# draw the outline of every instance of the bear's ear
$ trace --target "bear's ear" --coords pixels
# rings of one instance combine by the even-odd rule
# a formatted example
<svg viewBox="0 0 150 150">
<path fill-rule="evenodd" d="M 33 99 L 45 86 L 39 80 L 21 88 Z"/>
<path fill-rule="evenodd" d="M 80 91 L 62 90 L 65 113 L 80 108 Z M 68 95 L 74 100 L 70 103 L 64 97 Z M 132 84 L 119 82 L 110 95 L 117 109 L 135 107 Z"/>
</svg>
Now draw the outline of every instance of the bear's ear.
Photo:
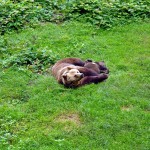
<svg viewBox="0 0 150 150">
<path fill-rule="evenodd" d="M 71 67 L 67 67 L 67 70 L 71 70 L 72 68 Z"/>
<path fill-rule="evenodd" d="M 63 75 L 62 76 L 62 80 L 63 84 L 66 84 L 67 79 L 67 75 L 65 74 Z"/>
<path fill-rule="evenodd" d="M 67 79 L 67 75 L 65 74 L 61 76 L 66 80 Z"/>
<path fill-rule="evenodd" d="M 91 62 L 94 62 L 92 60 L 88 59 L 84 62 L 86 63 Z"/>
</svg>

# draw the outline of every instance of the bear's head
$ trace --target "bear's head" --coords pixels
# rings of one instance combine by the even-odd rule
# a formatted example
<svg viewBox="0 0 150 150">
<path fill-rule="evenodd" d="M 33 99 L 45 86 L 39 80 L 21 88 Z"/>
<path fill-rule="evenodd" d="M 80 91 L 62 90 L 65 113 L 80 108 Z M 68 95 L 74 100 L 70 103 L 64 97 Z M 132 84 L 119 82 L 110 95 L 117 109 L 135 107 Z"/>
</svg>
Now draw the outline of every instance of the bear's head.
<svg viewBox="0 0 150 150">
<path fill-rule="evenodd" d="M 77 83 L 78 81 L 84 77 L 84 74 L 79 72 L 78 69 L 73 68 L 69 67 L 67 67 L 66 71 L 63 73 L 61 77 L 62 77 L 62 81 L 64 85 L 68 85 Z"/>
<path fill-rule="evenodd" d="M 106 66 L 104 62 L 105 61 L 100 61 L 102 62 L 97 62 L 95 63 L 99 66 L 100 72 L 100 73 L 104 73 L 109 74 L 109 70 Z"/>
<path fill-rule="evenodd" d="M 84 68 L 85 67 L 91 69 L 99 74 L 101 73 L 105 73 L 108 74 L 109 72 L 109 70 L 106 66 L 104 62 L 105 61 L 97 62 L 93 62 L 92 60 L 88 60 L 86 61 L 85 62 Z"/>
</svg>

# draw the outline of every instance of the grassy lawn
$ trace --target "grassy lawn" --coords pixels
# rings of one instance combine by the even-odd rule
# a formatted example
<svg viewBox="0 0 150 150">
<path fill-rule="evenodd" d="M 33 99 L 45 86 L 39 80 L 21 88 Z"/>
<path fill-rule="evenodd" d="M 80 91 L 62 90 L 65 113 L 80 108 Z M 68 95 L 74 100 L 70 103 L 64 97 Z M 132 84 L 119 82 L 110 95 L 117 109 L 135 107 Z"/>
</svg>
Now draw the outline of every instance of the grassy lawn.
<svg viewBox="0 0 150 150">
<path fill-rule="evenodd" d="M 67 89 L 57 83 L 55 79 L 50 74 L 37 74 L 21 67 L 12 67 L 8 69 L 0 69 L 0 123 L 1 127 L 0 132 L 0 149 L 3 150 L 7 149 L 20 150 L 98 150 L 108 149 L 109 150 L 148 150 L 150 146 L 149 140 L 150 136 L 149 130 L 150 110 L 149 96 L 150 82 L 149 74 L 150 72 L 150 23 L 132 24 L 122 27 L 117 27 L 110 30 L 100 30 L 93 27 L 88 24 L 84 24 L 75 22 L 71 22 L 60 25 L 48 24 L 44 24 L 35 29 L 27 29 L 19 33 L 13 33 L 8 35 L 2 36 L 5 42 L 5 47 L 7 47 L 7 52 L 14 54 L 18 53 L 23 49 L 34 47 L 33 49 L 50 51 L 52 55 L 56 55 L 58 60 L 65 57 L 79 57 L 84 60 L 91 59 L 98 61 L 104 60 L 110 71 L 110 76 L 104 83 L 87 85 L 77 89 Z"/>
</svg>

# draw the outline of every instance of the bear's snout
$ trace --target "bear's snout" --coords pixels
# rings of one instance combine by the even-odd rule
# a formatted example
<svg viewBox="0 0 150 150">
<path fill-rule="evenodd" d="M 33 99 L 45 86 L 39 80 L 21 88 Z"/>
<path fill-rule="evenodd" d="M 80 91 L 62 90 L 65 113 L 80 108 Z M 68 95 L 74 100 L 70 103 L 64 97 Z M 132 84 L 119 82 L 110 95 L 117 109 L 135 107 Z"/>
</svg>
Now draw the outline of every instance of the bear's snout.
<svg viewBox="0 0 150 150">
<path fill-rule="evenodd" d="M 84 76 L 83 72 L 81 75 L 82 79 Z"/>
<path fill-rule="evenodd" d="M 84 77 L 84 74 L 82 73 L 77 73 L 75 76 L 75 77 L 82 78 Z"/>
</svg>

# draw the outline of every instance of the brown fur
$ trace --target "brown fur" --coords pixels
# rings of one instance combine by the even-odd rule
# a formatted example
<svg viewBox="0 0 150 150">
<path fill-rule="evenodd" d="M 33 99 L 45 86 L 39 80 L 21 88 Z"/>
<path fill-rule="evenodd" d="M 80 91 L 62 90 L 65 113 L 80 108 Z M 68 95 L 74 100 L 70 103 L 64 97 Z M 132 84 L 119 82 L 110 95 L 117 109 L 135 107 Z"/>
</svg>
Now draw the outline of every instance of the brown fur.
<svg viewBox="0 0 150 150">
<path fill-rule="evenodd" d="M 77 73 L 78 69 L 77 71 L 77 66 L 84 66 L 84 62 L 81 60 L 77 58 L 66 58 L 62 60 L 60 60 L 57 62 L 55 64 L 52 68 L 52 72 L 54 77 L 56 78 L 59 83 L 66 85 L 70 84 L 70 82 L 68 83 L 66 79 L 67 79 L 66 76 L 67 78 L 67 73 L 69 73 L 74 70 L 71 69 L 76 69 L 73 71 L 77 72 L 73 74 L 76 75 L 78 74 L 82 76 L 80 77 L 83 77 L 83 74 Z M 74 82 L 76 82 L 79 80 L 75 78 Z"/>
<path fill-rule="evenodd" d="M 81 86 L 86 84 L 93 83 L 98 83 L 108 78 L 108 75 L 106 74 L 100 74 L 93 70 L 92 69 L 92 68 L 85 67 L 83 66 L 87 63 L 78 58 L 66 58 L 57 62 L 56 63 L 52 68 L 52 72 L 54 76 L 57 80 L 59 83 L 63 84 L 67 87 L 71 87 L 72 88 Z M 70 82 L 68 76 L 72 78 L 72 79 Z M 77 76 L 78 74 L 78 78 Z"/>
<path fill-rule="evenodd" d="M 103 61 L 99 62 L 94 62 L 91 60 L 87 60 L 84 65 L 84 67 L 91 69 L 99 74 L 101 73 L 105 73 L 108 74 L 109 72 L 108 68 L 106 67 L 104 62 Z"/>
</svg>

